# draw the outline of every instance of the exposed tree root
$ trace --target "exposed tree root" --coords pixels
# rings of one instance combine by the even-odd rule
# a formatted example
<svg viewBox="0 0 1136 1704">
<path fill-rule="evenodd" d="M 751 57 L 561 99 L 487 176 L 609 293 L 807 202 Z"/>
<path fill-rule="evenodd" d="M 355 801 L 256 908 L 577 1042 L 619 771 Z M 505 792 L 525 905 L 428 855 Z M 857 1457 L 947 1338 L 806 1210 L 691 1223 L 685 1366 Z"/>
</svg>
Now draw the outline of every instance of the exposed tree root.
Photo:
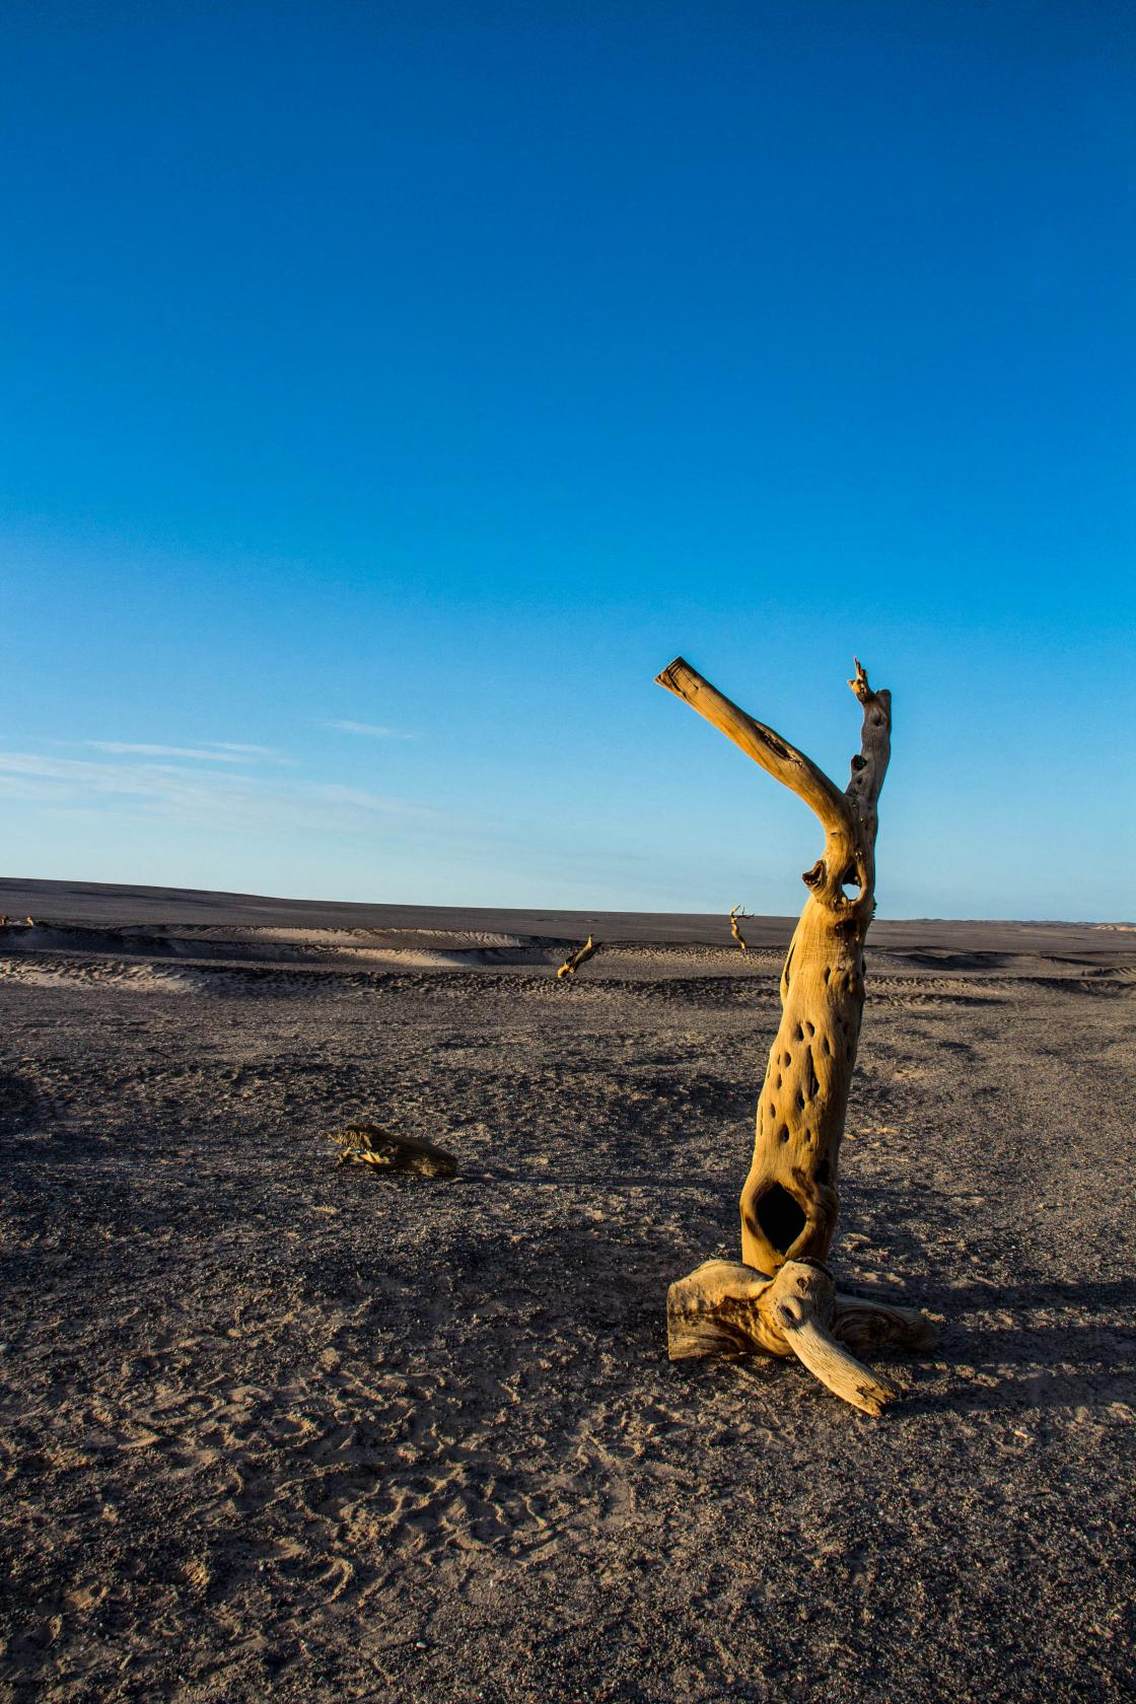
<svg viewBox="0 0 1136 1704">
<path fill-rule="evenodd" d="M 761 1351 L 784 1358 L 795 1355 L 821 1383 L 851 1405 L 876 1417 L 899 1392 L 889 1381 L 855 1358 L 846 1345 L 902 1349 L 930 1347 L 936 1335 L 932 1322 L 916 1310 L 839 1295 L 828 1270 L 813 1261 L 787 1261 L 772 1278 L 739 1263 L 712 1259 L 670 1286 L 667 1303 L 668 1353 L 672 1360 L 718 1355 L 738 1357 Z"/>
</svg>

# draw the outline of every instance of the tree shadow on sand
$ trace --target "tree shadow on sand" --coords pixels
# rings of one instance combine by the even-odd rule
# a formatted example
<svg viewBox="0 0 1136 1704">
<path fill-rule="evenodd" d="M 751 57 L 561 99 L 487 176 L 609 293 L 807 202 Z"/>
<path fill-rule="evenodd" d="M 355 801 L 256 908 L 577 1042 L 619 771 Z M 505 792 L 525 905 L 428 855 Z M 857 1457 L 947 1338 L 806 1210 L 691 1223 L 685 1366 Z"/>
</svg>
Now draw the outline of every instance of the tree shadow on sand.
<svg viewBox="0 0 1136 1704">
<path fill-rule="evenodd" d="M 952 1379 L 949 1390 L 913 1391 L 909 1406 L 915 1411 L 1013 1412 L 1041 1409 L 1112 1410 L 1116 1419 L 1136 1418 L 1136 1366 L 1129 1323 L 1136 1300 L 1136 1280 L 1126 1279 L 1108 1282 L 1032 1283 L 939 1291 L 929 1296 L 929 1305 L 946 1316 L 941 1353 L 948 1365 L 967 1369 L 966 1375 Z M 1046 1316 L 1037 1323 L 1012 1317 L 1026 1312 Z"/>
<path fill-rule="evenodd" d="M 531 1226 L 532 1238 L 471 1227 L 446 1242 L 446 1290 L 470 1302 L 481 1288 L 542 1315 L 542 1335 L 552 1329 L 572 1362 L 595 1331 L 618 1331 L 632 1363 L 643 1358 L 666 1362 L 665 1310 L 667 1286 L 702 1260 L 716 1255 L 737 1259 L 737 1208 L 725 1174 L 635 1172 L 564 1179 L 521 1167 L 467 1171 L 440 1187 L 447 1192 L 488 1187 L 534 1193 L 534 1205 L 554 1192 L 566 1198 L 564 1218 Z M 838 1282 L 850 1291 L 920 1306 L 943 1320 L 940 1346 L 929 1358 L 903 1357 L 908 1387 L 903 1413 L 1015 1413 L 1041 1409 L 1115 1409 L 1136 1404 L 1136 1375 L 1128 1329 L 1136 1301 L 1136 1280 L 1057 1282 L 1044 1278 L 955 1286 L 923 1249 L 919 1210 L 896 1190 L 862 1186 L 868 1222 L 886 1205 L 888 1256 L 905 1271 L 902 1286 L 867 1284 L 835 1257 Z M 577 1214 L 598 1189 L 609 1217 L 599 1224 Z M 624 1188 L 636 1192 L 625 1217 L 617 1201 Z M 502 1355 L 500 1338 L 480 1348 L 496 1361 Z M 519 1338 L 504 1359 L 528 1358 Z M 660 1224 L 652 1224 L 651 1200 L 658 1201 Z M 422 1185 L 404 1181 L 395 1186 L 417 1193 Z M 424 1276 L 420 1265 L 410 1288 Z"/>
</svg>

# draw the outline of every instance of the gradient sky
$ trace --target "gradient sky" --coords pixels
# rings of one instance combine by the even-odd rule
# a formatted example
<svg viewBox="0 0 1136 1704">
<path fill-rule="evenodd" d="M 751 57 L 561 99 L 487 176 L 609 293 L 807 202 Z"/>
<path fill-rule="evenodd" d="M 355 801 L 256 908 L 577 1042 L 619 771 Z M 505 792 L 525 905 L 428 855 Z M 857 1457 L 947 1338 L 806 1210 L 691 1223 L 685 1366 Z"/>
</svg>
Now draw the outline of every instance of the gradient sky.
<svg viewBox="0 0 1136 1704">
<path fill-rule="evenodd" d="M 4 24 L 0 684 L 5 873 L 381 901 L 792 912 L 819 842 L 810 812 L 651 679 L 677 652 L 845 782 L 859 718 L 846 682 L 855 652 L 895 698 L 894 763 L 881 801 L 880 915 L 1131 919 L 1136 836 L 1133 548 L 1136 15 L 1127 4 L 948 0 L 699 4 L 179 4 L 8 0 Z"/>
</svg>

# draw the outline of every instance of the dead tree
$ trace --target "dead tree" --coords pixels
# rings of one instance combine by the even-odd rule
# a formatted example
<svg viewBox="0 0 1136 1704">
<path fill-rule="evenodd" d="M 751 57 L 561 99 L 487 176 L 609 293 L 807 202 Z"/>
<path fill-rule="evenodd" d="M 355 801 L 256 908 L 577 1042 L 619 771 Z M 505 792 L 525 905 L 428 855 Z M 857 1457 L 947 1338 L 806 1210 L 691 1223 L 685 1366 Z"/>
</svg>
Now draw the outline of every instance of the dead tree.
<svg viewBox="0 0 1136 1704">
<path fill-rule="evenodd" d="M 740 927 L 740 919 L 746 915 L 740 906 L 735 906 L 730 909 L 729 918 L 731 934 L 742 953 L 746 953 L 748 949 L 747 941 Z"/>
<path fill-rule="evenodd" d="M 836 1393 L 874 1413 L 894 1391 L 840 1348 L 838 1341 L 923 1346 L 934 1336 L 930 1322 L 913 1310 L 870 1304 L 836 1294 L 824 1267 L 838 1218 L 837 1166 L 864 1002 L 863 944 L 874 909 L 877 804 L 890 754 L 891 702 L 888 691 L 873 691 L 858 660 L 850 685 L 863 709 L 862 741 L 845 791 L 774 731 L 749 717 L 679 657 L 656 678 L 812 807 L 826 836 L 821 856 L 803 878 L 809 893 L 785 960 L 780 987 L 782 1014 L 758 1105 L 753 1160 L 740 1197 L 743 1266 L 711 1261 L 673 1287 L 668 1303 L 671 1358 L 725 1351 L 742 1343 L 783 1355 L 796 1354 Z"/>
</svg>

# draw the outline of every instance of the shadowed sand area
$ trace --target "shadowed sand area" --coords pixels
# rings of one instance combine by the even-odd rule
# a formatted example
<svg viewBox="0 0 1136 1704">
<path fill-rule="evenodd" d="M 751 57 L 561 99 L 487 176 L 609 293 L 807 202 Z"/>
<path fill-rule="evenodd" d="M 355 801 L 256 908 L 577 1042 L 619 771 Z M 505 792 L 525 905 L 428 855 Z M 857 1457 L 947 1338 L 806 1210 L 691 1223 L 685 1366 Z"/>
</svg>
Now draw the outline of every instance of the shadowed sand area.
<svg viewBox="0 0 1136 1704">
<path fill-rule="evenodd" d="M 844 1287 L 919 1301 L 944 1323 L 941 1346 L 923 1359 L 876 1359 L 905 1397 L 877 1423 L 834 1401 L 799 1365 L 666 1362 L 666 1284 L 709 1255 L 737 1256 L 736 1211 L 790 920 L 747 919 L 744 959 L 717 918 L 307 904 L 242 896 L 11 881 L 0 883 L 0 941 L 3 1347 L 0 1357 L 0 1544 L 12 1571 L 1 1599 L 0 1697 L 41 1699 L 583 1701 L 1077 1699 L 1130 1697 L 1134 1426 L 1132 1145 L 1136 932 L 1083 925 L 877 922 L 868 938 L 868 999 L 842 1164 L 842 1218 L 833 1259 Z M 326 1132 L 360 1120 L 455 1153 L 453 1182 L 338 1167 Z M 606 945 L 569 986 L 554 980 L 563 949 L 591 932 Z"/>
</svg>

